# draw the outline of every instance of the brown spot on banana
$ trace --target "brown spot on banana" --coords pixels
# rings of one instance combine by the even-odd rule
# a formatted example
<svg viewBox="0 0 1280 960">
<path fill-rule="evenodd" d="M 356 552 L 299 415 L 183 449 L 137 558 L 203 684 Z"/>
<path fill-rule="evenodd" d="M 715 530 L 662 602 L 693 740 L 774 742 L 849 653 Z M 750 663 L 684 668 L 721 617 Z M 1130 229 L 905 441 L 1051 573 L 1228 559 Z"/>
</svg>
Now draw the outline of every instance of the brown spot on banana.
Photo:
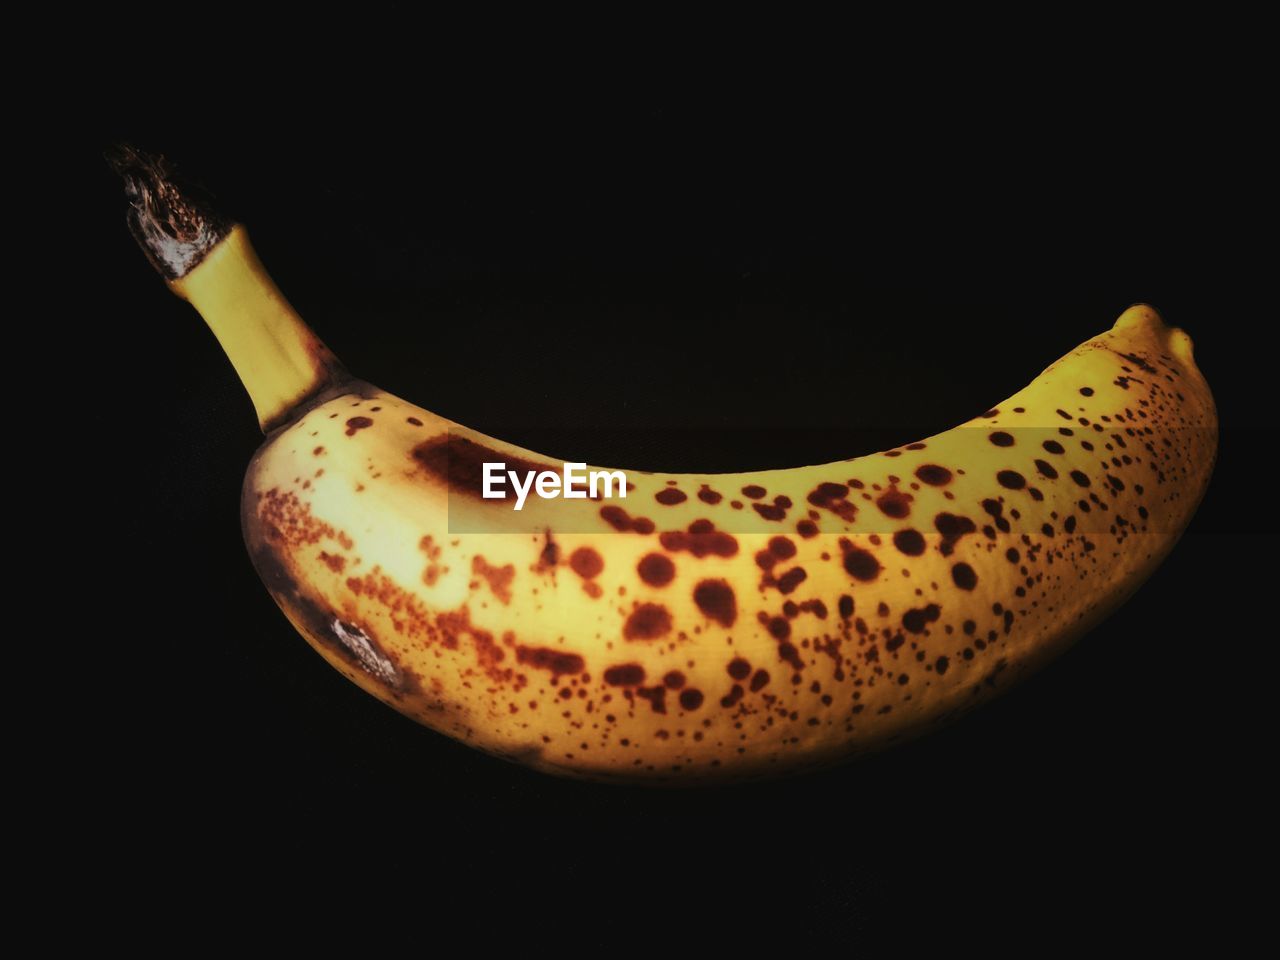
<svg viewBox="0 0 1280 960">
<path fill-rule="evenodd" d="M 411 448 L 410 455 L 421 471 L 436 482 L 443 483 L 449 490 L 507 510 L 511 508 L 504 501 L 516 498 L 508 484 L 501 485 L 497 491 L 501 496 L 485 498 L 483 464 L 487 462 L 501 462 L 507 464 L 506 469 L 527 473 L 554 469 L 550 464 L 532 461 L 491 447 L 455 433 L 449 433 L 420 442 Z"/>
<path fill-rule="evenodd" d="M 637 606 L 628 617 L 623 629 L 623 634 L 628 641 L 652 641 L 666 636 L 671 632 L 672 622 L 669 611 L 663 605 L 651 603 L 644 603 Z"/>
<path fill-rule="evenodd" d="M 492 593 L 502 604 L 507 605 L 511 600 L 511 584 L 515 577 L 515 568 L 513 564 L 509 563 L 499 567 L 491 565 L 478 553 L 472 560 L 472 572 L 486 583 Z"/>
<path fill-rule="evenodd" d="M 709 619 L 723 627 L 732 627 L 737 618 L 737 605 L 734 590 L 726 580 L 721 579 L 711 580 L 701 580 L 693 590 L 693 599 L 698 609 Z"/>
</svg>

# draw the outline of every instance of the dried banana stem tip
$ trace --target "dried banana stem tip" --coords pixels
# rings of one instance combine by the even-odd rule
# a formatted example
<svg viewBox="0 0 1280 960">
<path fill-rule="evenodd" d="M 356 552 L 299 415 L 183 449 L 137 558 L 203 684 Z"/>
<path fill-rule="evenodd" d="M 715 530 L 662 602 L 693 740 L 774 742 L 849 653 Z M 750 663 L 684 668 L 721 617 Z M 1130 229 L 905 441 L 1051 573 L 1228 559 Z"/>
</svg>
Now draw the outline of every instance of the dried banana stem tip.
<svg viewBox="0 0 1280 960">
<path fill-rule="evenodd" d="M 119 144 L 106 151 L 106 160 L 124 180 L 126 192 L 132 206 L 126 218 L 130 231 L 154 267 L 169 281 L 180 279 L 193 270 L 230 231 L 232 224 L 214 211 L 211 204 L 189 185 L 180 185 L 170 165 L 163 156 L 149 154 L 128 144 Z"/>
</svg>

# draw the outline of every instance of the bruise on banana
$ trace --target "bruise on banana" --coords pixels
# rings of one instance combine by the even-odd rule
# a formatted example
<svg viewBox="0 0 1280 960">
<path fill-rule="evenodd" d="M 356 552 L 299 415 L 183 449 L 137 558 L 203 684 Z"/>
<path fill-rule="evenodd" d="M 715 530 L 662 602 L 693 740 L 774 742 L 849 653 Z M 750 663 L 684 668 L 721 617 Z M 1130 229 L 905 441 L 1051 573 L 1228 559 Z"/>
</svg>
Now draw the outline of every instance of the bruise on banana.
<svg viewBox="0 0 1280 960">
<path fill-rule="evenodd" d="M 503 453 L 456 432 L 449 432 L 416 444 L 409 453 L 423 473 L 447 486 L 449 490 L 485 502 L 502 503 L 517 496 L 506 483 L 500 486 L 498 496 L 484 498 L 484 463 L 489 462 L 503 462 L 506 469 L 523 474 L 559 471 L 553 465 L 535 461 L 509 453 Z M 585 485 L 570 487 L 574 491 L 589 493 Z"/>
<path fill-rule="evenodd" d="M 348 537 L 311 517 L 309 509 L 292 494 L 283 494 L 277 489 L 246 495 L 241 517 L 253 565 L 274 599 L 315 643 L 340 657 L 346 664 L 379 683 L 391 698 L 422 697 L 422 687 L 416 674 L 401 663 L 401 657 L 380 643 L 366 626 L 353 621 L 345 611 L 335 610 L 291 572 L 293 553 L 297 548 L 335 541 L 340 548 L 349 549 L 353 545 Z M 346 567 L 343 555 L 320 550 L 320 558 L 330 570 L 338 572 Z"/>
<path fill-rule="evenodd" d="M 355 545 L 346 535 L 312 516 L 309 507 L 293 492 L 254 490 L 247 484 L 242 518 L 254 565 L 274 598 L 318 649 L 338 657 L 348 676 L 431 726 L 469 741 L 476 735 L 470 719 L 477 712 L 467 704 L 445 696 L 445 686 L 438 677 L 428 677 L 429 693 L 395 646 L 379 639 L 373 624 L 385 621 L 398 639 L 414 647 L 459 651 L 465 642 L 488 683 L 502 685 L 517 693 L 530 682 L 527 673 L 544 672 L 552 682 L 585 673 L 585 662 L 580 655 L 560 649 L 517 642 L 510 631 L 500 637 L 471 623 L 468 607 L 442 612 L 429 609 L 413 591 L 405 590 L 376 567 L 362 575 L 346 576 L 343 586 L 355 603 L 335 605 L 318 598 L 322 594 L 295 574 L 299 552 L 329 546 L 337 552 L 318 551 L 322 564 L 337 575 L 348 569 L 342 551 L 349 552 Z M 477 554 L 473 566 L 496 594 L 503 594 L 514 577 L 514 568 L 490 566 Z M 536 743 L 506 751 L 489 744 L 479 744 L 507 758 L 535 758 L 543 748 Z M 440 560 L 442 551 L 428 535 L 421 545 L 431 561 Z M 359 622 L 349 607 L 361 610 Z"/>
</svg>

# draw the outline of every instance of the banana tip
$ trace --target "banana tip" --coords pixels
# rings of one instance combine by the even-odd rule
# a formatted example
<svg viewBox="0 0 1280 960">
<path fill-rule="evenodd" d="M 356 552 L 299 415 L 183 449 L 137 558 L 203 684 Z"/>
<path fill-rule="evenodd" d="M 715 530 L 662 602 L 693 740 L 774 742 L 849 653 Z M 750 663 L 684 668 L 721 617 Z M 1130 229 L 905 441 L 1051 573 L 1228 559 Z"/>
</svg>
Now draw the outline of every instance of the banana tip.
<svg viewBox="0 0 1280 960">
<path fill-rule="evenodd" d="M 1118 332 L 1131 330 L 1137 328 L 1148 328 L 1166 343 L 1171 354 L 1181 361 L 1189 364 L 1194 362 L 1194 346 L 1191 338 L 1182 328 L 1170 327 L 1156 308 L 1147 303 L 1137 303 L 1132 305 L 1123 312 L 1114 324 L 1114 330 Z"/>
<path fill-rule="evenodd" d="M 1166 324 L 1159 311 L 1149 304 L 1143 303 L 1135 303 L 1126 309 L 1115 322 L 1114 327 L 1117 331 L 1130 329 L 1141 326 L 1148 326 L 1158 330 L 1165 328 Z"/>
<path fill-rule="evenodd" d="M 1183 330 L 1179 328 L 1174 328 L 1170 331 L 1169 342 L 1169 348 L 1173 355 L 1185 363 L 1190 364 L 1194 363 L 1194 345 L 1191 337 Z"/>
</svg>

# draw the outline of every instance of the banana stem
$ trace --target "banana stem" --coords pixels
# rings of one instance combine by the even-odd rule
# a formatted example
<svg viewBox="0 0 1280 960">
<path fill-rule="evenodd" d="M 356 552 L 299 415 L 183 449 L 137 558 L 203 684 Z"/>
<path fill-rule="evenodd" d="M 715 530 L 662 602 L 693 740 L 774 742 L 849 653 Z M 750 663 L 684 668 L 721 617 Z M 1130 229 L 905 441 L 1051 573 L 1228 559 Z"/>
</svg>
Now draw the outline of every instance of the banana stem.
<svg viewBox="0 0 1280 960">
<path fill-rule="evenodd" d="M 136 240 L 175 293 L 196 307 L 219 341 L 249 393 L 265 434 L 291 419 L 291 413 L 317 395 L 350 378 L 333 354 L 302 320 L 266 272 L 241 225 L 225 222 L 189 190 L 179 188 L 162 158 L 152 158 L 130 147 L 121 147 L 108 158 L 125 180 L 132 205 L 128 223 Z"/>
<path fill-rule="evenodd" d="M 171 289 L 192 304 L 204 318 L 226 352 L 251 397 L 264 433 L 289 420 L 291 411 L 341 380 L 349 379 L 334 356 L 296 313 L 265 271 L 242 226 L 236 225 L 209 253 L 202 262 L 183 277 L 168 282 Z"/>
</svg>

